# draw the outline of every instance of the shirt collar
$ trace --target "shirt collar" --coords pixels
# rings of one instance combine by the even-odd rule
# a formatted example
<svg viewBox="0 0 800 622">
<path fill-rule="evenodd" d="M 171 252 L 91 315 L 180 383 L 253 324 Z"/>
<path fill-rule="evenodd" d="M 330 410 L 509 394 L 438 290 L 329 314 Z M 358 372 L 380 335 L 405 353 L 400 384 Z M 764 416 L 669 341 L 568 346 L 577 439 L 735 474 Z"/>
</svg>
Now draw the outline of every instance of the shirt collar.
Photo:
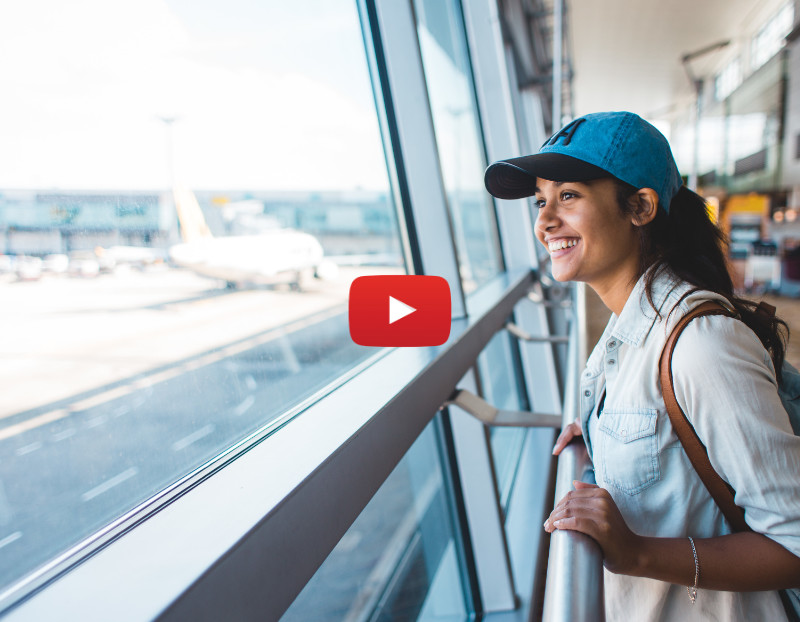
<svg viewBox="0 0 800 622">
<path fill-rule="evenodd" d="M 679 296 L 691 288 L 687 283 L 683 283 L 667 270 L 661 270 L 653 280 L 652 289 L 652 306 L 646 294 L 645 282 L 649 271 L 640 277 L 625 304 L 620 314 L 613 321 L 612 335 L 625 342 L 635 347 L 641 346 L 654 324 L 658 316 L 665 317 L 669 310 L 664 308 L 667 300 L 674 291 Z"/>
</svg>

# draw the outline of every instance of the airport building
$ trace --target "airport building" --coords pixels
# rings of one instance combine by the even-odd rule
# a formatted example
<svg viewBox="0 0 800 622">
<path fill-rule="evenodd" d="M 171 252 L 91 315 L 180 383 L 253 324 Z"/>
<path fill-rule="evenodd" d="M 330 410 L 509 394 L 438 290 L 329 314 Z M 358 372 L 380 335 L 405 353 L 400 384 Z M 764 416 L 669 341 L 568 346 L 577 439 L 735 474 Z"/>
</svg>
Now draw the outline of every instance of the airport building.
<svg viewBox="0 0 800 622">
<path fill-rule="evenodd" d="M 533 152 L 565 123 L 588 112 L 627 109 L 649 120 L 669 138 L 684 183 L 705 197 L 731 241 L 728 258 L 737 292 L 800 298 L 800 4 L 794 0 L 655 1 L 643 0 L 295 0 L 291 2 L 131 2 L 39 0 L 0 9 L 4 111 L 0 115 L 0 362 L 0 617 L 8 622 L 186 620 L 574 622 L 604 619 L 602 550 L 591 538 L 568 531 L 545 532 L 541 525 L 575 480 L 592 481 L 587 450 L 577 443 L 552 456 L 557 433 L 578 416 L 580 373 L 610 314 L 588 288 L 552 278 L 549 254 L 535 239 L 533 200 L 495 200 L 484 188 L 484 170 L 494 161 Z M 352 293 L 362 277 L 441 276 L 449 293 L 387 300 L 374 319 L 377 332 L 409 315 L 410 327 L 401 337 L 355 339 Z M 448 334 L 437 343 L 423 343 L 426 327 L 443 313 Z"/>
</svg>

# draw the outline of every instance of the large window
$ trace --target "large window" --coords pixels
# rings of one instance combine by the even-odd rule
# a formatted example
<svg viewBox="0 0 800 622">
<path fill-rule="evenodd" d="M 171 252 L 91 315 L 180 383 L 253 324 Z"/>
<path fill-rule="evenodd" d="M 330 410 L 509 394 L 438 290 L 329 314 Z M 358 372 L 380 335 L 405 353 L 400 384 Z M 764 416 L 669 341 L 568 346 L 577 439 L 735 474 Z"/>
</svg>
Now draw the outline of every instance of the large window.
<svg viewBox="0 0 800 622">
<path fill-rule="evenodd" d="M 463 289 L 468 294 L 487 281 L 502 269 L 497 228 L 492 202 L 483 185 L 483 175 L 486 163 L 472 74 L 460 5 L 457 0 L 414 0 L 419 41 L 443 178 L 451 215 Z"/>
<path fill-rule="evenodd" d="M 738 56 L 729 62 L 715 78 L 715 97 L 718 101 L 722 101 L 736 89 L 742 82 L 743 78 L 741 68 L 741 63 Z"/>
<path fill-rule="evenodd" d="M 751 40 L 750 60 L 751 71 L 754 71 L 763 65 L 783 47 L 785 38 L 792 29 L 794 21 L 794 2 L 787 2 L 778 12 L 772 16 Z"/>
<path fill-rule="evenodd" d="M 404 263 L 356 7 L 352 0 L 301 0 L 286 3 L 90 0 L 74 3 L 38 0 L 0 7 L 0 81 L 4 86 L 0 136 L 0 323 L 5 328 L 0 350 L 4 389 L 0 401 L 0 589 L 26 578 L 62 553 L 130 517 L 143 502 L 210 469 L 221 456 L 279 425 L 377 351 L 354 345 L 348 335 L 345 310 L 348 285 L 359 274 L 405 272 Z"/>
</svg>

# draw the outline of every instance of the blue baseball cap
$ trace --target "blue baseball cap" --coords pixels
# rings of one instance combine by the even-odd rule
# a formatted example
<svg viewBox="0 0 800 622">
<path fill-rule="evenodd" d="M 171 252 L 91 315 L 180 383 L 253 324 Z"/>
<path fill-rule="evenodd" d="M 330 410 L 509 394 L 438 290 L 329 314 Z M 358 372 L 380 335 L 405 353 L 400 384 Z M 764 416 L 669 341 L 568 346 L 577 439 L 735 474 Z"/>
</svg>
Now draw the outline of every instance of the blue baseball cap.
<svg viewBox="0 0 800 622">
<path fill-rule="evenodd" d="M 667 140 L 659 130 L 636 114 L 628 112 L 604 112 L 588 114 L 575 119 L 549 138 L 536 154 L 498 161 L 489 166 L 485 174 L 485 185 L 490 194 L 500 199 L 517 199 L 534 195 L 537 177 L 554 181 L 580 182 L 612 176 L 637 188 L 652 188 L 658 195 L 660 204 L 668 211 L 670 203 L 682 185 L 682 180 Z"/>
</svg>

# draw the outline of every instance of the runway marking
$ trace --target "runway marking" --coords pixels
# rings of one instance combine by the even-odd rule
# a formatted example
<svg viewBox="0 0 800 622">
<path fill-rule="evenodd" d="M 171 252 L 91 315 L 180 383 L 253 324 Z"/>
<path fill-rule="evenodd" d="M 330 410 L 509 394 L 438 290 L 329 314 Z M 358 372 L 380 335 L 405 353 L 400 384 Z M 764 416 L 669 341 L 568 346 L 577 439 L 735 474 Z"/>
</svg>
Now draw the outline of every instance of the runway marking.
<svg viewBox="0 0 800 622">
<path fill-rule="evenodd" d="M 292 373 L 297 374 L 302 370 L 302 366 L 299 361 L 296 355 L 289 339 L 285 336 L 278 338 L 279 348 L 284 356 L 286 365 Z"/>
<path fill-rule="evenodd" d="M 109 479 L 81 495 L 82 501 L 86 502 L 110 490 L 128 479 L 132 478 L 138 474 L 138 467 L 132 467 Z"/>
<path fill-rule="evenodd" d="M 28 445 L 21 447 L 16 450 L 16 455 L 19 456 L 25 455 L 33 452 L 39 449 L 43 446 L 41 442 L 35 442 Z"/>
<path fill-rule="evenodd" d="M 284 325 L 276 327 L 244 341 L 211 351 L 192 360 L 144 378 L 138 378 L 126 385 L 112 388 L 69 405 L 68 409 L 60 408 L 45 413 L 31 419 L 0 430 L 0 441 L 78 412 L 92 408 L 129 395 L 134 392 L 149 389 L 154 385 L 243 352 L 298 331 L 336 316 L 342 313 L 342 305 L 336 305 L 326 310 Z M 293 354 L 282 342 L 281 346 L 285 354 Z M 141 399 L 136 406 L 143 404 L 146 399 Z M 295 359 L 297 371 L 301 368 Z M 293 367 L 290 356 L 289 365 Z"/>
<path fill-rule="evenodd" d="M 57 409 L 33 418 L 0 430 L 0 441 L 8 438 L 65 417 L 69 415 L 69 411 L 62 409 Z"/>
<path fill-rule="evenodd" d="M 240 416 L 252 407 L 255 402 L 255 396 L 249 395 L 246 399 L 241 402 L 233 411 L 236 416 Z"/>
<path fill-rule="evenodd" d="M 73 403 L 69 407 L 72 412 L 76 412 L 85 411 L 111 401 L 128 395 L 139 388 L 133 384 L 117 387 Z"/>
<path fill-rule="evenodd" d="M 13 511 L 11 505 L 8 500 L 2 480 L 0 478 L 0 525 L 6 525 L 11 522 L 13 515 Z"/>
<path fill-rule="evenodd" d="M 116 417 L 120 417 L 132 411 L 131 410 L 127 405 L 124 405 L 114 410 L 116 411 L 112 414 Z"/>
<path fill-rule="evenodd" d="M 57 433 L 52 436 L 52 440 L 57 441 L 61 441 L 74 436 L 76 432 L 74 428 L 69 428 L 61 432 Z"/>
<path fill-rule="evenodd" d="M 18 531 L 11 534 L 5 538 L 0 541 L 0 549 L 8 545 L 21 538 L 23 534 L 19 531 Z"/>
<path fill-rule="evenodd" d="M 102 414 L 88 420 L 86 424 L 87 428 L 92 428 L 97 427 L 102 424 L 106 422 L 106 416 Z"/>
<path fill-rule="evenodd" d="M 210 434 L 214 431 L 215 427 L 213 424 L 208 424 L 202 428 L 183 438 L 173 443 L 172 447 L 173 451 L 179 451 L 185 448 Z"/>
</svg>

